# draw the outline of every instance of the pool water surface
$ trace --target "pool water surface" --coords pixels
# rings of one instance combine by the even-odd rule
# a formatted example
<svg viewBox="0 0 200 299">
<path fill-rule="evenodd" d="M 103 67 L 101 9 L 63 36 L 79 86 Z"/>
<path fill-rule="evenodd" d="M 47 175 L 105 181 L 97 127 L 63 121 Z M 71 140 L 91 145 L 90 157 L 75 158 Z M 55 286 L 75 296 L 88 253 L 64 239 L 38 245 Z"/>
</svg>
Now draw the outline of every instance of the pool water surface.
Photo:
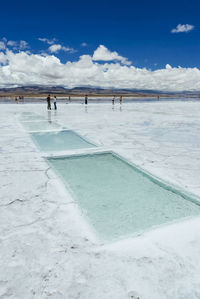
<svg viewBox="0 0 200 299">
<path fill-rule="evenodd" d="M 98 237 L 104 241 L 111 241 L 130 236 L 138 232 L 144 231 L 163 224 L 173 222 L 183 218 L 200 215 L 200 206 L 191 201 L 188 197 L 178 192 L 172 188 L 167 187 L 149 175 L 143 172 L 112 153 L 99 153 L 89 155 L 71 156 L 52 158 L 47 158 L 50 165 L 55 169 L 62 179 L 67 188 L 71 191 L 76 203 L 78 203 L 83 214 L 94 229 Z"/>
<path fill-rule="evenodd" d="M 32 121 L 28 122 L 30 121 L 22 122 L 22 123 L 26 130 L 30 132 L 33 131 L 41 131 L 50 130 L 54 129 L 53 130 L 61 128 L 61 126 L 60 125 L 56 123 L 51 121 L 43 120 L 44 121 L 38 120 L 40 121 Z"/>
<path fill-rule="evenodd" d="M 90 148 L 95 147 L 95 145 L 89 142 L 79 135 L 73 131 L 69 130 L 65 130 L 57 132 L 36 133 L 32 133 L 31 135 L 36 142 L 40 149 L 45 152 L 54 151 L 58 151 L 76 149 Z"/>
</svg>

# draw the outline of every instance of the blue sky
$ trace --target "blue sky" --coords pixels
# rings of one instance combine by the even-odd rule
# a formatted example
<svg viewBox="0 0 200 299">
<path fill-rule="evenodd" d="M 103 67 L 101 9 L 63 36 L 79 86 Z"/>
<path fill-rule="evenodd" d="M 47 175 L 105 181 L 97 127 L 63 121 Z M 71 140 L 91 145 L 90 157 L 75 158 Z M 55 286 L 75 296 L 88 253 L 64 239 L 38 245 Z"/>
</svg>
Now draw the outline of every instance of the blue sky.
<svg viewBox="0 0 200 299">
<path fill-rule="evenodd" d="M 64 0 L 50 1 L 35 0 L 33 1 L 8 1 L 1 2 L 0 22 L 1 36 L 11 40 L 26 40 L 34 51 L 39 51 L 45 48 L 46 45 L 37 40 L 38 37 L 55 38 L 63 45 L 77 49 L 76 53 L 59 52 L 59 56 L 63 61 L 67 59 L 74 60 L 82 54 L 86 53 L 90 55 L 99 44 L 103 44 L 111 50 L 117 52 L 131 60 L 135 66 L 155 69 L 163 67 L 168 63 L 173 66 L 194 67 L 200 67 L 200 30 L 199 21 L 200 1 L 154 1 L 132 0 L 115 1 L 111 0 L 91 1 L 68 1 Z M 191 32 L 185 33 L 172 34 L 170 30 L 180 24 L 191 24 L 196 27 Z M 83 42 L 87 43 L 87 47 L 79 46 Z"/>
<path fill-rule="evenodd" d="M 83 86 L 91 86 L 125 88 L 152 89 L 177 91 L 188 90 L 200 90 L 200 27 L 199 23 L 200 1 L 195 0 L 185 1 L 169 0 L 165 1 L 129 0 L 74 1 L 60 0 L 55 1 L 37 0 L 32 1 L 18 0 L 6 1 L 1 2 L 0 19 L 1 34 L 0 39 L 0 87 L 38 84 L 51 85 L 62 85 L 66 87 Z"/>
</svg>

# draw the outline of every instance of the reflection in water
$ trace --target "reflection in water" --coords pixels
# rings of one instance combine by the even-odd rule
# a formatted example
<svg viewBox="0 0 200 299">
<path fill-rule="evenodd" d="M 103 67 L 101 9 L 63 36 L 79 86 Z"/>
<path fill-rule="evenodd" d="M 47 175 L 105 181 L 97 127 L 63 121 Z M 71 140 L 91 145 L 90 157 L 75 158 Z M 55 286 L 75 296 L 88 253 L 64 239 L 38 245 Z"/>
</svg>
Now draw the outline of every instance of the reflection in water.
<svg viewBox="0 0 200 299">
<path fill-rule="evenodd" d="M 51 111 L 48 111 L 48 122 L 51 123 L 52 123 L 51 116 Z"/>
<path fill-rule="evenodd" d="M 120 106 L 120 112 L 122 112 L 122 106 Z"/>
<path fill-rule="evenodd" d="M 88 106 L 85 105 L 85 113 L 88 113 Z"/>
</svg>

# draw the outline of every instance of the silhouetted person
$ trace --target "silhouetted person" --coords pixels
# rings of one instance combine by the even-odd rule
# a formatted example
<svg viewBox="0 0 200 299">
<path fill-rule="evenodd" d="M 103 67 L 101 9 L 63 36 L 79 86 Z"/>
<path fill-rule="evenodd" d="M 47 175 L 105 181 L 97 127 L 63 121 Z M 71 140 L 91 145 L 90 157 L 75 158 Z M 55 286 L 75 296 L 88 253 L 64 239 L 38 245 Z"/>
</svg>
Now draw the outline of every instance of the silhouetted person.
<svg viewBox="0 0 200 299">
<path fill-rule="evenodd" d="M 47 97 L 47 109 L 50 110 L 51 110 L 51 99 L 49 94 Z"/>
<path fill-rule="evenodd" d="M 115 99 L 115 95 L 112 100 L 112 105 L 114 105 Z"/>
<path fill-rule="evenodd" d="M 57 99 L 55 95 L 54 98 L 54 109 L 57 110 L 57 103 L 56 105 Z"/>
<path fill-rule="evenodd" d="M 85 103 L 87 106 L 88 102 L 88 97 L 89 96 L 85 95 Z"/>
<path fill-rule="evenodd" d="M 122 104 L 122 96 L 120 96 L 120 104 Z"/>
</svg>

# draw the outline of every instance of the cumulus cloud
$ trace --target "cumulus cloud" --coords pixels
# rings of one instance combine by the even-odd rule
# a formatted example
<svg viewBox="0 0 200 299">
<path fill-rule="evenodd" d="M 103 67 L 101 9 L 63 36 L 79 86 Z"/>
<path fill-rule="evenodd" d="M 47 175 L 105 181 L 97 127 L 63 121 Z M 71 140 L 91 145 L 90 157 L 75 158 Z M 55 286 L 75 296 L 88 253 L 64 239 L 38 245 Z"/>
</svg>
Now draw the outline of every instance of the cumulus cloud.
<svg viewBox="0 0 200 299">
<path fill-rule="evenodd" d="M 120 56 L 116 51 L 112 52 L 105 47 L 104 45 L 100 45 L 94 52 L 93 56 L 93 60 L 96 61 L 119 61 L 123 63 L 123 64 L 130 65 L 131 63 L 131 62 L 127 60 L 127 58 Z"/>
<path fill-rule="evenodd" d="M 2 41 L 0 41 L 0 50 L 5 50 L 6 48 L 5 43 Z"/>
<path fill-rule="evenodd" d="M 7 42 L 7 46 L 16 47 L 17 46 L 17 42 L 12 40 L 10 40 Z"/>
<path fill-rule="evenodd" d="M 27 49 L 29 47 L 27 42 L 23 40 L 22 39 L 19 43 L 19 48 L 23 50 L 23 49 Z"/>
<path fill-rule="evenodd" d="M 59 44 L 55 44 L 51 46 L 47 49 L 52 53 L 55 53 L 61 50 L 62 48 L 63 47 Z"/>
<path fill-rule="evenodd" d="M 49 39 L 47 38 L 38 38 L 38 40 L 48 44 L 51 45 L 55 43 L 56 42 L 56 38 Z"/>
<path fill-rule="evenodd" d="M 56 53 L 62 50 L 63 51 L 73 53 L 76 51 L 72 48 L 63 46 L 59 44 L 54 44 L 52 45 L 47 49 L 52 53 Z"/>
<path fill-rule="evenodd" d="M 166 65 L 166 69 L 169 69 L 167 70 L 172 69 L 171 65 L 167 64 Z"/>
<path fill-rule="evenodd" d="M 4 38 L 4 40 L 6 47 L 14 48 L 12 49 L 15 50 L 21 50 L 28 49 L 29 47 L 28 43 L 27 42 L 23 40 L 17 41 L 10 40 L 6 41 L 8 40 Z"/>
<path fill-rule="evenodd" d="M 184 24 L 183 25 L 179 24 L 178 23 L 177 27 L 171 30 L 171 33 L 175 33 L 188 32 L 194 29 L 194 25 Z"/>
<path fill-rule="evenodd" d="M 0 51 L 0 87 L 22 86 L 29 85 L 35 85 L 62 86 L 69 88 L 80 86 L 91 86 L 105 88 L 143 89 L 167 91 L 182 91 L 186 90 L 191 91 L 200 90 L 200 70 L 196 68 L 171 67 L 168 63 L 165 68 L 152 71 L 145 68 L 137 68 L 132 65 L 121 64 L 121 60 L 116 61 L 116 59 L 99 63 L 98 61 L 94 60 L 94 55 L 82 55 L 77 61 L 62 63 L 55 54 L 45 55 L 29 53 L 23 50 L 17 53 L 7 49 L 6 51 Z"/>
<path fill-rule="evenodd" d="M 63 46 L 60 44 L 56 43 L 57 39 L 55 38 L 50 39 L 46 38 L 38 38 L 38 40 L 47 44 L 50 45 L 48 49 L 49 52 L 52 53 L 56 53 L 62 50 L 63 51 L 72 53 L 76 52 L 76 50 L 72 48 L 64 46 Z"/>
<path fill-rule="evenodd" d="M 2 52 L 0 52 L 0 65 L 5 65 L 7 63 L 7 59 L 6 55 Z"/>
</svg>

